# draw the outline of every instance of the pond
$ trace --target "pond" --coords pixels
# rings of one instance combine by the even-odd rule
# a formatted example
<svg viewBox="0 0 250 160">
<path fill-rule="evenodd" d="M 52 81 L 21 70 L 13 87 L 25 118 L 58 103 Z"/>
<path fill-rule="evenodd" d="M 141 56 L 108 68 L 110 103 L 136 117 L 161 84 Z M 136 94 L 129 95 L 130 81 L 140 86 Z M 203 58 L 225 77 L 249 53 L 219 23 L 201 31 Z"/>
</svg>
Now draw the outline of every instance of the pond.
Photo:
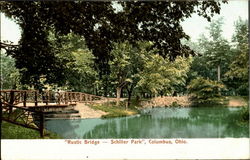
<svg viewBox="0 0 250 160">
<path fill-rule="evenodd" d="M 140 115 L 125 117 L 102 119 L 101 118 L 95 119 L 66 119 L 50 120 L 46 121 L 46 129 L 56 133 L 66 139 L 93 139 L 126 138 L 218 138 L 233 137 L 231 138 L 249 137 L 249 128 L 248 124 L 243 124 L 236 120 L 239 112 L 240 108 L 219 107 L 175 108 L 165 108 L 161 108 L 143 109 Z"/>
</svg>

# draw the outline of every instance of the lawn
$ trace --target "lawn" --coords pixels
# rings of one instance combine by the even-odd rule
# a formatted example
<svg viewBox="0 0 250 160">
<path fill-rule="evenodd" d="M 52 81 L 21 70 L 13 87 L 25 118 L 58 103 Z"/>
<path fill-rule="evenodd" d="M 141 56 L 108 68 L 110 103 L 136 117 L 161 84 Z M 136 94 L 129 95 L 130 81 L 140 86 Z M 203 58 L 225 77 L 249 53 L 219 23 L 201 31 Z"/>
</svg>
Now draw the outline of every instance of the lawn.
<svg viewBox="0 0 250 160">
<path fill-rule="evenodd" d="M 1 128 L 1 139 L 41 139 L 39 132 L 40 131 L 38 131 L 31 129 L 16 125 L 8 122 L 2 121 Z M 53 133 L 46 131 L 46 137 L 45 135 L 44 139 L 56 139 L 60 138 L 59 136 L 54 133 Z"/>
<path fill-rule="evenodd" d="M 127 110 L 126 107 L 125 108 L 127 102 L 126 101 L 124 102 L 120 102 L 120 106 L 116 106 L 114 101 L 114 103 L 95 104 L 91 105 L 90 106 L 90 107 L 96 110 L 100 110 L 108 113 L 107 115 L 103 115 L 102 118 L 119 117 L 127 116 L 132 115 L 138 114 L 139 112 L 133 104 L 133 102 L 128 108 Z"/>
</svg>

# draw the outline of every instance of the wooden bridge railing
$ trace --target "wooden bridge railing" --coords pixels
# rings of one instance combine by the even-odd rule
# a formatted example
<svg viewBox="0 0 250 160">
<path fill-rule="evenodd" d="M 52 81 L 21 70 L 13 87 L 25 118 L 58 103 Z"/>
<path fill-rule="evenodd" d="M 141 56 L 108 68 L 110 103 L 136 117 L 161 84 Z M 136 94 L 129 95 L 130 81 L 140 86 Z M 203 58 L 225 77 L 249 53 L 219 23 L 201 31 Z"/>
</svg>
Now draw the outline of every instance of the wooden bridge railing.
<svg viewBox="0 0 250 160">
<path fill-rule="evenodd" d="M 79 102 L 91 102 L 97 100 L 105 100 L 106 98 L 101 96 L 97 96 L 89 94 L 78 92 L 68 92 L 60 91 L 62 92 L 46 91 L 40 92 L 36 90 L 0 90 L 1 113 L 1 120 L 3 120 L 15 124 L 40 131 L 41 138 L 44 136 L 44 112 L 42 108 L 41 111 L 33 109 L 40 106 L 43 108 L 46 106 L 52 106 L 48 103 L 55 103 L 58 105 L 65 105 L 74 103 Z M 34 108 L 27 108 L 31 106 Z M 45 103 L 45 105 L 40 105 L 43 104 Z"/>
<path fill-rule="evenodd" d="M 1 101 L 1 121 L 3 120 L 14 124 L 22 126 L 28 128 L 36 130 L 40 132 L 40 136 L 43 137 L 44 137 L 45 132 L 44 131 L 45 127 L 45 123 L 44 114 L 42 111 L 35 111 L 31 109 L 26 108 L 13 105 L 6 103 Z"/>
<path fill-rule="evenodd" d="M 96 100 L 102 100 L 106 99 L 105 97 L 93 95 L 85 93 L 79 92 L 73 92 L 57 91 L 59 92 L 51 91 L 46 91 L 40 92 L 36 90 L 1 90 L 0 99 L 4 102 L 8 103 L 12 105 L 17 105 L 23 102 L 23 106 L 26 107 L 28 102 L 29 103 L 33 103 L 35 105 L 33 106 L 38 106 L 38 103 L 45 103 L 47 106 L 49 103 L 64 104 L 80 102 L 90 102 Z"/>
</svg>

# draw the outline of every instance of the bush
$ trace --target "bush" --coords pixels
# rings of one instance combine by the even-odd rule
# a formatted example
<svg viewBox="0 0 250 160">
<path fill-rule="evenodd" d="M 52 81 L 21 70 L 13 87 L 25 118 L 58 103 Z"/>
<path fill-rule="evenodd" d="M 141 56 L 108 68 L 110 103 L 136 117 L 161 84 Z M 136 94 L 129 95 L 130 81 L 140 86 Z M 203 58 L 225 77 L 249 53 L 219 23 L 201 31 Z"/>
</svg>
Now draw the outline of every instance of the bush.
<svg viewBox="0 0 250 160">
<path fill-rule="evenodd" d="M 171 103 L 173 104 L 170 105 L 170 107 L 181 107 L 181 105 L 180 105 L 175 101 Z"/>
<path fill-rule="evenodd" d="M 204 79 L 203 77 L 199 77 L 191 81 L 188 87 L 188 90 L 191 96 L 191 98 L 190 98 L 194 105 L 195 104 L 220 104 L 223 102 L 223 98 L 221 95 L 221 90 L 222 92 L 225 88 L 225 86 L 223 84 L 216 81 L 213 81 L 209 79 Z"/>
<path fill-rule="evenodd" d="M 247 122 L 249 121 L 249 108 L 250 107 L 246 106 L 242 108 L 241 113 L 242 117 L 242 121 Z"/>
</svg>

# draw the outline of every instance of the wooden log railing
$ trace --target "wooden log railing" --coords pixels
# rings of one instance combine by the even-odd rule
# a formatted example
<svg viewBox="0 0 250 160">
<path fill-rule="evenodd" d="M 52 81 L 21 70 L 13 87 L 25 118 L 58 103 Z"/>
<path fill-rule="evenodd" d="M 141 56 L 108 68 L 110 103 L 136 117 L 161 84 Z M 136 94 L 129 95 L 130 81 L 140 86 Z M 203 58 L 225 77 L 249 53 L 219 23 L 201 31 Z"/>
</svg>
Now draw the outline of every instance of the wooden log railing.
<svg viewBox="0 0 250 160">
<path fill-rule="evenodd" d="M 7 103 L 1 101 L 1 121 L 3 120 L 8 122 L 28 128 L 36 130 L 40 132 L 40 137 L 44 137 L 45 131 L 45 125 L 44 112 L 40 111 L 36 111 L 31 109 L 26 108 L 17 106 Z"/>
<path fill-rule="evenodd" d="M 98 100 L 107 100 L 107 98 L 79 92 L 70 92 L 60 91 L 62 92 L 46 91 L 40 92 L 36 90 L 0 90 L 1 113 L 1 120 L 3 120 L 15 124 L 28 128 L 34 129 L 39 131 L 42 138 L 44 135 L 44 115 L 45 113 L 42 108 L 50 107 L 52 102 L 59 106 L 66 106 L 73 103 L 80 102 L 86 103 L 91 102 Z M 36 108 L 43 107 L 38 110 Z M 46 105 L 40 105 L 44 103 Z"/>
<path fill-rule="evenodd" d="M 23 106 L 26 107 L 28 102 L 29 103 L 33 103 L 35 105 L 33 106 L 38 106 L 38 103 L 45 103 L 47 106 L 49 103 L 64 104 L 70 104 L 78 102 L 91 102 L 97 100 L 104 100 L 107 98 L 100 96 L 98 96 L 80 92 L 76 92 L 58 91 L 59 92 L 51 91 L 46 91 L 40 92 L 36 90 L 1 90 L 0 98 L 2 101 L 12 105 L 17 105 L 23 102 Z"/>
</svg>

